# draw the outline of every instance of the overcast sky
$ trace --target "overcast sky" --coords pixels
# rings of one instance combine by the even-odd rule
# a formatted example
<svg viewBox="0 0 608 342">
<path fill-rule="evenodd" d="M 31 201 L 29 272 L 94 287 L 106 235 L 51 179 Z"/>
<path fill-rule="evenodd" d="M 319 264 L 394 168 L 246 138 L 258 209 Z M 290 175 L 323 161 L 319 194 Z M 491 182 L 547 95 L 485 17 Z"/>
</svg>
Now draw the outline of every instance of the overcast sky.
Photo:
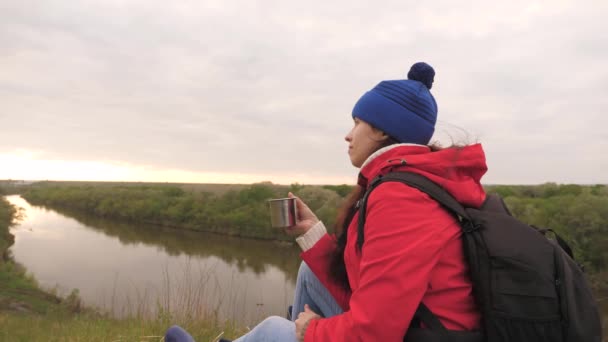
<svg viewBox="0 0 608 342">
<path fill-rule="evenodd" d="M 349 163 L 344 137 L 352 125 L 351 110 L 358 97 L 382 80 L 404 78 L 412 63 L 425 60 L 437 70 L 432 91 L 440 107 L 436 140 L 482 142 L 490 166 L 483 183 L 608 183 L 608 1 L 382 1 L 237 1 L 0 0 L 0 179 L 56 179 L 241 183 L 267 180 L 277 183 L 354 183 L 357 172 Z"/>
</svg>

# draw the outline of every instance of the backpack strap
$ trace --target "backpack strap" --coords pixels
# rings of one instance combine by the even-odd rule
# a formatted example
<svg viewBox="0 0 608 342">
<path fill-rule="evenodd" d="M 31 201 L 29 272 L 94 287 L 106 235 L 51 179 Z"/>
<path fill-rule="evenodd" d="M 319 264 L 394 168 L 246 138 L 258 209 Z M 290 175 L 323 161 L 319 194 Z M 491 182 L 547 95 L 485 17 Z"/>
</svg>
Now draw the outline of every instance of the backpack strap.
<svg viewBox="0 0 608 342">
<path fill-rule="evenodd" d="M 421 302 L 418 307 L 414 315 L 410 324 L 410 328 L 420 328 L 422 323 L 424 323 L 426 327 L 432 330 L 439 332 L 447 332 L 447 329 L 425 304 Z"/>
<path fill-rule="evenodd" d="M 557 234 L 553 229 L 549 228 L 540 228 L 536 226 L 532 225 L 530 226 L 536 229 L 542 234 L 546 236 L 548 232 L 554 233 L 553 234 L 557 243 L 567 254 L 572 260 L 575 260 L 574 255 L 571 248 L 566 241 Z M 582 267 L 582 264 L 578 266 Z"/>
<path fill-rule="evenodd" d="M 465 232 L 467 232 L 475 229 L 464 207 L 459 203 L 445 190 L 440 186 L 423 176 L 415 173 L 407 172 L 392 172 L 383 176 L 381 175 L 375 178 L 370 184 L 361 201 L 357 205 L 359 209 L 358 232 L 357 245 L 360 250 L 364 241 L 364 228 L 366 216 L 368 199 L 372 191 L 381 184 L 388 181 L 395 181 L 400 182 L 424 192 L 451 212 L 455 214 L 460 222 Z"/>
<path fill-rule="evenodd" d="M 443 188 L 426 177 L 419 174 L 408 172 L 390 172 L 381 178 L 385 181 L 399 181 L 417 189 L 429 195 L 429 196 L 463 219 L 467 219 L 469 217 L 464 208 L 460 203 Z"/>
</svg>

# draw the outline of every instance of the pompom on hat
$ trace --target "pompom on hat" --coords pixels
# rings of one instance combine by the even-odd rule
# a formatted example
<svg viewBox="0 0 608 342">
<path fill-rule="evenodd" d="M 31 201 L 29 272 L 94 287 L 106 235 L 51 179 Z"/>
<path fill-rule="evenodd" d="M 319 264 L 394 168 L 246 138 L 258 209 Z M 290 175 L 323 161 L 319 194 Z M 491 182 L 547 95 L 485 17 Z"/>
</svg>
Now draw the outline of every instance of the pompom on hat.
<svg viewBox="0 0 608 342">
<path fill-rule="evenodd" d="M 431 66 L 422 61 L 413 65 L 407 75 L 408 80 L 395 80 L 383 81 L 362 96 L 355 105 L 351 115 L 362 120 L 381 130 L 401 143 L 411 143 L 424 145 L 428 144 L 434 132 L 438 111 L 436 102 L 430 91 L 434 80 L 435 72 Z"/>
</svg>

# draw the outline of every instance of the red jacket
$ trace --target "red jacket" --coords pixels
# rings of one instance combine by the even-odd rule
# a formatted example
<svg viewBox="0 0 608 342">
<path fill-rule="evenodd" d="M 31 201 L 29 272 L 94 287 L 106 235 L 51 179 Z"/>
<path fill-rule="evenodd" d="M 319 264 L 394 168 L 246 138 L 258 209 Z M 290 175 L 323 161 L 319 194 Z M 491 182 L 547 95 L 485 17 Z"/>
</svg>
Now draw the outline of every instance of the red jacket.
<svg viewBox="0 0 608 342">
<path fill-rule="evenodd" d="M 480 315 L 474 303 L 471 284 L 462 250 L 461 230 L 456 220 L 427 195 L 413 188 L 397 182 L 388 182 L 378 186 L 368 199 L 368 209 L 365 227 L 365 241 L 360 254 L 356 249 L 358 213 L 349 226 L 344 258 L 351 291 L 345 291 L 329 278 L 329 257 L 335 249 L 335 236 L 326 235 L 310 249 L 302 253 L 302 257 L 346 312 L 337 316 L 312 321 L 306 330 L 305 342 L 335 341 L 402 341 L 418 304 L 423 301 L 449 330 L 473 330 L 479 328 Z M 461 203 L 467 206 L 480 207 L 486 196 L 479 180 L 487 169 L 482 146 L 478 144 L 459 149 L 447 149 L 432 153 L 427 146 L 399 145 L 380 154 L 361 168 L 359 184 L 366 187 L 369 180 L 393 170 L 405 170 L 421 174 L 444 187 Z"/>
</svg>

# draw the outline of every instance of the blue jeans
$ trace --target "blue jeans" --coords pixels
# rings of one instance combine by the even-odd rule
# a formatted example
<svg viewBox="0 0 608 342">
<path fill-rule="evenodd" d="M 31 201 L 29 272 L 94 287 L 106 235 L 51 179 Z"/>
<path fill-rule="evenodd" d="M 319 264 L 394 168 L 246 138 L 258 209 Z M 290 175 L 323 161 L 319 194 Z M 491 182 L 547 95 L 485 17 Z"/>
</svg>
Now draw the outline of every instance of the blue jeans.
<svg viewBox="0 0 608 342">
<path fill-rule="evenodd" d="M 298 272 L 295 294 L 291 315 L 293 321 L 277 316 L 271 316 L 260 323 L 249 332 L 235 340 L 234 342 L 297 342 L 297 338 L 295 334 L 295 320 L 300 312 L 304 311 L 304 304 L 308 304 L 311 310 L 324 317 L 331 317 L 342 313 L 343 311 L 328 291 L 321 283 L 306 264 L 302 262 Z M 167 332 L 165 336 L 165 341 L 170 342 L 194 342 L 193 338 L 181 328 L 177 326 L 173 326 Z"/>
</svg>

